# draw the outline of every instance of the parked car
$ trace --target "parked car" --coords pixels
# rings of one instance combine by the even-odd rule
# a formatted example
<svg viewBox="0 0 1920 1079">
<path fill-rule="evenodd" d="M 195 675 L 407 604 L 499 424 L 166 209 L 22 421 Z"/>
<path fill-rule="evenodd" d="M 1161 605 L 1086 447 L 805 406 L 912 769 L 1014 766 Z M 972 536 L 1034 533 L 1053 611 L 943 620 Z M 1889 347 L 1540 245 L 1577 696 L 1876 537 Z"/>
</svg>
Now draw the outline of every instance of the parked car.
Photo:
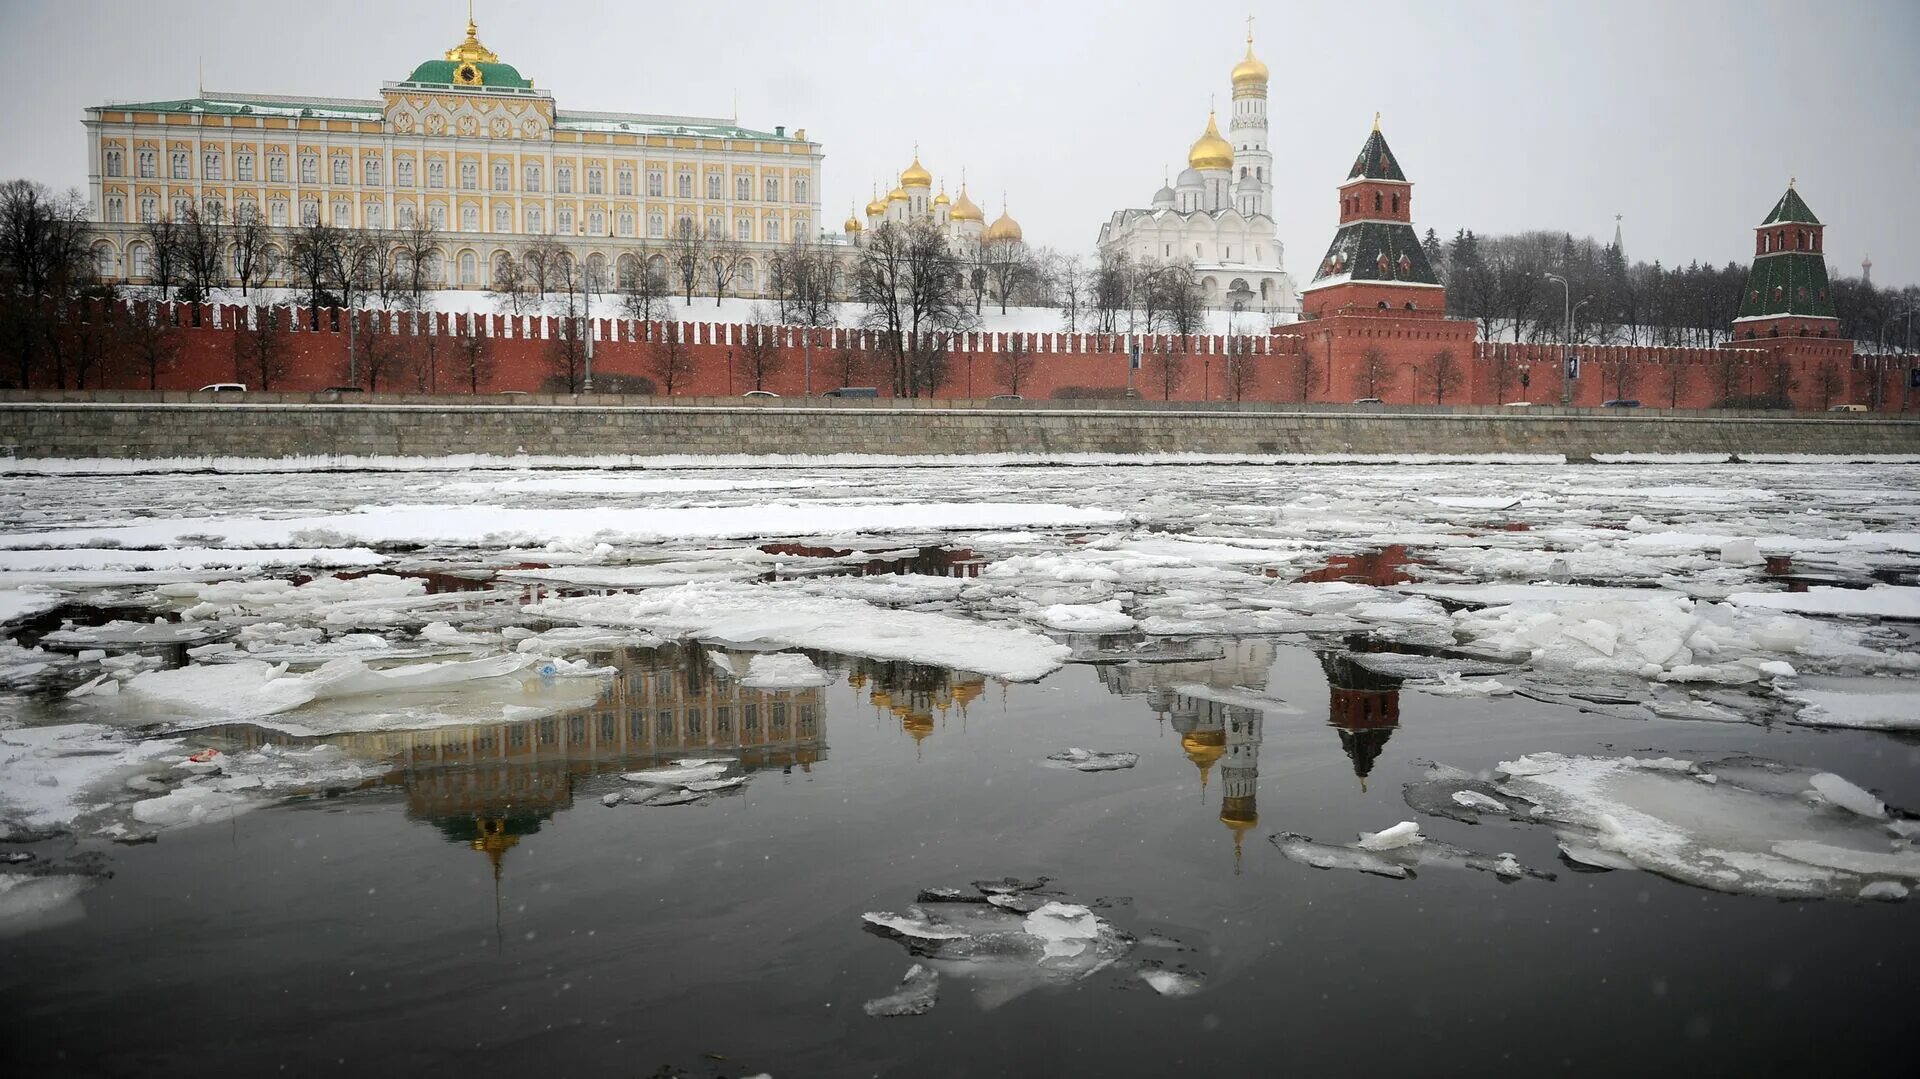
<svg viewBox="0 0 1920 1079">
<path fill-rule="evenodd" d="M 334 393 L 363 393 L 366 391 L 362 387 L 356 386 L 334 386 L 328 388 L 323 392 Z"/>
<path fill-rule="evenodd" d="M 1642 407 L 1640 401 L 1636 399 L 1610 399 L 1603 402 L 1602 407 L 1609 408 L 1637 408 Z"/>
<path fill-rule="evenodd" d="M 1507 402 L 1504 407 L 1526 408 L 1533 407 L 1532 403 L 1528 401 L 1517 401 L 1515 402 Z"/>
<path fill-rule="evenodd" d="M 519 391 L 509 390 L 507 391 L 499 391 L 494 395 L 499 396 L 515 398 L 522 398 L 530 396 L 528 391 Z"/>
<path fill-rule="evenodd" d="M 841 387 L 833 390 L 826 391 L 822 396 L 837 398 L 877 398 L 878 394 L 876 387 Z"/>
<path fill-rule="evenodd" d="M 247 392 L 248 388 L 246 384 L 234 382 L 232 383 L 219 383 L 211 384 L 201 387 L 197 392 L 211 392 L 215 393 L 230 392 Z"/>
<path fill-rule="evenodd" d="M 1355 399 L 1352 403 L 1356 405 L 1369 404 L 1383 404 L 1382 399 L 1375 397 L 1364 397 L 1366 398 Z"/>
<path fill-rule="evenodd" d="M 989 400 L 996 401 L 1024 401 L 1023 395 L 1015 394 L 997 394 L 989 398 Z"/>
<path fill-rule="evenodd" d="M 1868 406 L 1860 404 L 1840 404 L 1829 407 L 1827 411 L 1832 412 L 1865 412 L 1869 411 Z"/>
<path fill-rule="evenodd" d="M 744 398 L 780 398 L 779 394 L 769 391 L 755 389 L 746 392 L 741 395 Z"/>
</svg>

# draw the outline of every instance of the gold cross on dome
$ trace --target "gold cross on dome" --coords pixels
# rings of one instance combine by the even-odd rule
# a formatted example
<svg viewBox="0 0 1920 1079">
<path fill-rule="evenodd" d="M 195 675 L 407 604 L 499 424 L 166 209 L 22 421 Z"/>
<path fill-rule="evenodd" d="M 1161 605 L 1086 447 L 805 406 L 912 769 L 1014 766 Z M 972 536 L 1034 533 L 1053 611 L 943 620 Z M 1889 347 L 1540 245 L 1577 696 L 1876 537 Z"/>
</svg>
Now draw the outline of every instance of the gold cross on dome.
<svg viewBox="0 0 1920 1079">
<path fill-rule="evenodd" d="M 1247 42 L 1250 48 L 1253 40 L 1254 15 L 1249 14 L 1246 19 L 1247 25 Z"/>
</svg>

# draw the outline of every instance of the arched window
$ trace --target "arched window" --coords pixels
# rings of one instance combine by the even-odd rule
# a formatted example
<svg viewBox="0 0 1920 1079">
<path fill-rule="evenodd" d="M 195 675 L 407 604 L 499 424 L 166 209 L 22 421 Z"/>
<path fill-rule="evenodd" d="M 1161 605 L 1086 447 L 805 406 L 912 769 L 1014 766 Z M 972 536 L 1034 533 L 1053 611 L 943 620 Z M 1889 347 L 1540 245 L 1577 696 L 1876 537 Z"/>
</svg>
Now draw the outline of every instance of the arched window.
<svg viewBox="0 0 1920 1079">
<path fill-rule="evenodd" d="M 129 246 L 128 251 L 129 275 L 136 278 L 143 278 L 149 275 L 149 248 L 143 243 L 137 242 Z"/>
<path fill-rule="evenodd" d="M 114 275 L 115 265 L 114 251 L 110 244 L 103 242 L 95 245 L 92 251 L 95 273 L 103 279 L 110 278 Z"/>
<path fill-rule="evenodd" d="M 1400 197 L 1398 193 L 1395 193 L 1391 198 L 1392 211 L 1397 214 L 1400 209 Z"/>
<path fill-rule="evenodd" d="M 735 177 L 735 200 L 740 201 L 749 201 L 751 197 L 751 177 L 745 174 L 741 174 Z"/>
<path fill-rule="evenodd" d="M 461 230 L 469 232 L 475 232 L 479 230 L 479 210 L 477 205 L 468 204 L 461 207 Z"/>
<path fill-rule="evenodd" d="M 475 254 L 471 251 L 460 252 L 458 264 L 460 285 L 469 286 L 477 283 L 477 260 Z"/>
<path fill-rule="evenodd" d="M 494 215 L 493 231 L 497 233 L 504 233 L 512 231 L 512 215 L 511 208 L 503 205 L 494 207 Z"/>
<path fill-rule="evenodd" d="M 1382 208 L 1383 201 L 1381 193 L 1375 191 L 1374 196 L 1374 210 L 1378 213 Z"/>
<path fill-rule="evenodd" d="M 804 203 L 808 201 L 809 189 L 808 180 L 804 177 L 798 177 L 793 182 L 793 201 Z"/>
<path fill-rule="evenodd" d="M 780 184 L 779 178 L 774 176 L 768 176 L 763 179 L 764 193 L 764 201 L 775 202 L 779 200 Z"/>
</svg>

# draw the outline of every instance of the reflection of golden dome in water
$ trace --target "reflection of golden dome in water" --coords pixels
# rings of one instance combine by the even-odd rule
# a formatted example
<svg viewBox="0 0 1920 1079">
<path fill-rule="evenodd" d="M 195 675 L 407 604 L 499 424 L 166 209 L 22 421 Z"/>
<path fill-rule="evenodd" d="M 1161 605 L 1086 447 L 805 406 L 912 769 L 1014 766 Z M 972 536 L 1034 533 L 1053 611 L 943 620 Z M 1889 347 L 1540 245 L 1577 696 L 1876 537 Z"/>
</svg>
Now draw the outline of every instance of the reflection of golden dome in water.
<svg viewBox="0 0 1920 1079">
<path fill-rule="evenodd" d="M 1228 796 L 1223 798 L 1219 819 L 1233 833 L 1235 852 L 1235 870 L 1238 874 L 1244 834 L 1258 825 L 1258 816 L 1255 796 L 1250 795 L 1242 797 Z"/>
<path fill-rule="evenodd" d="M 1225 754 L 1225 733 L 1221 730 L 1196 730 L 1181 736 L 1181 744 L 1186 757 L 1201 769 L 1202 787 L 1205 788 L 1211 767 Z"/>
<path fill-rule="evenodd" d="M 848 675 L 848 685 L 855 689 L 860 689 L 865 687 L 868 681 L 868 677 L 866 673 L 862 671 L 854 671 Z"/>
<path fill-rule="evenodd" d="M 954 698 L 948 685 L 942 685 L 933 692 L 932 701 L 937 710 L 944 711 L 952 705 Z"/>
<path fill-rule="evenodd" d="M 917 742 L 922 741 L 934 732 L 935 726 L 932 715 L 923 711 L 908 711 L 903 709 L 899 712 L 903 730 Z"/>
<path fill-rule="evenodd" d="M 483 818 L 476 821 L 478 833 L 470 842 L 471 849 L 486 853 L 493 868 L 494 875 L 497 881 L 501 872 L 505 852 L 518 844 L 520 836 L 508 833 L 504 818 Z"/>
<path fill-rule="evenodd" d="M 981 678 L 974 678 L 959 683 L 952 687 L 952 695 L 954 700 L 964 709 L 966 705 L 977 699 L 985 692 L 985 680 Z"/>
<path fill-rule="evenodd" d="M 870 702 L 880 709 L 891 708 L 892 700 L 890 693 L 884 689 L 877 688 L 870 694 Z"/>
</svg>

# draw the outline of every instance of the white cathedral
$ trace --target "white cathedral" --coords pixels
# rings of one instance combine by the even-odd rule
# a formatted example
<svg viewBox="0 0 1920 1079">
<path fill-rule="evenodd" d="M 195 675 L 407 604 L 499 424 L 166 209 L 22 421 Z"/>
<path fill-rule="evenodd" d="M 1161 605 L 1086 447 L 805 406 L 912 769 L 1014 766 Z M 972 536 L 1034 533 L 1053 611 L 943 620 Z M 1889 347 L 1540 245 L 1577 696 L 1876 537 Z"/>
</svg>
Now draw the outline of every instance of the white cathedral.
<svg viewBox="0 0 1920 1079">
<path fill-rule="evenodd" d="M 1190 147 L 1188 166 L 1172 186 L 1164 186 L 1153 196 L 1150 208 L 1117 210 L 1102 227 L 1097 244 L 1103 253 L 1124 253 L 1137 262 L 1191 261 L 1205 303 L 1210 307 L 1292 317 L 1300 311 L 1299 291 L 1284 267 L 1284 253 L 1272 214 L 1273 172 L 1267 113 L 1269 70 L 1254 56 L 1250 29 L 1245 58 L 1232 69 L 1231 141 L 1222 137 L 1211 112 L 1203 135 Z"/>
</svg>

